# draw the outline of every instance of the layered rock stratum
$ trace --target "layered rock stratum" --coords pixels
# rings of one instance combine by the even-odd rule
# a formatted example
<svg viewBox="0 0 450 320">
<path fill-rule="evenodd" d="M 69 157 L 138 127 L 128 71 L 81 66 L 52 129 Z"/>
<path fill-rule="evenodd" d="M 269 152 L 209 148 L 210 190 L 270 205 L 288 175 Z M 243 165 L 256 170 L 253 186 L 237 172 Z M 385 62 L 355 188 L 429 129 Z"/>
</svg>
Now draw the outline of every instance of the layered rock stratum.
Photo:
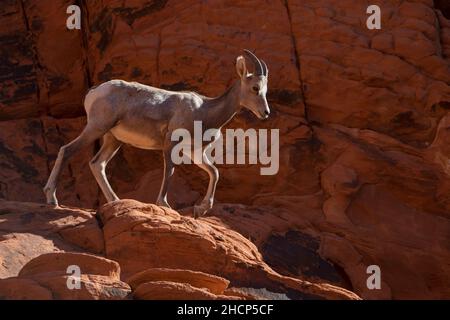
<svg viewBox="0 0 450 320">
<path fill-rule="evenodd" d="M 7 0 L 0 6 L 0 199 L 0 258 L 1 298 L 79 298 L 112 299 L 178 297 L 215 298 L 283 297 L 292 298 L 437 299 L 450 298 L 450 150 L 448 146 L 450 119 L 450 9 L 446 0 L 377 0 L 382 12 L 382 30 L 366 29 L 366 2 L 345 0 L 225 1 L 106 1 L 77 1 L 82 10 L 82 30 L 66 29 L 66 9 L 73 1 Z M 264 123 L 244 111 L 229 124 L 228 128 L 280 128 L 280 171 L 274 176 L 260 176 L 258 166 L 221 165 L 215 206 L 207 217 L 195 221 L 181 210 L 201 200 L 209 177 L 193 166 L 178 167 L 169 191 L 169 202 L 180 213 L 145 204 L 155 202 L 162 176 L 162 159 L 160 153 L 123 147 L 107 167 L 111 182 L 119 197 L 137 199 L 102 206 L 104 200 L 87 165 L 98 148 L 98 143 L 74 157 L 60 179 L 58 193 L 60 202 L 68 207 L 56 209 L 38 204 L 44 202 L 42 190 L 59 148 L 77 136 L 85 124 L 82 100 L 89 87 L 116 77 L 174 90 L 194 90 L 213 97 L 220 94 L 236 79 L 234 60 L 244 47 L 252 50 L 268 64 L 270 72 L 268 98 L 273 114 Z M 74 254 L 94 256 L 82 259 L 84 291 L 65 292 L 63 270 L 49 254 L 55 252 L 62 261 L 72 261 Z M 369 290 L 366 285 L 368 265 L 378 265 L 382 272 L 382 290 Z M 32 274 L 22 273 L 29 265 L 46 265 Z M 145 280 L 131 281 L 138 274 Z"/>
</svg>

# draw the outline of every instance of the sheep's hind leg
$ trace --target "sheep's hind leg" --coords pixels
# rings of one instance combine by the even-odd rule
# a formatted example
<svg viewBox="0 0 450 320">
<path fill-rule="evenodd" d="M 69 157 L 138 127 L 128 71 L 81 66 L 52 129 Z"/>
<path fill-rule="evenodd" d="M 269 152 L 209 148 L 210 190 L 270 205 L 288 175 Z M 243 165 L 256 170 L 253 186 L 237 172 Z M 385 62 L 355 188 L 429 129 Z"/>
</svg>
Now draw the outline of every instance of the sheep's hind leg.
<svg viewBox="0 0 450 320">
<path fill-rule="evenodd" d="M 104 133 L 104 131 L 100 129 L 94 127 L 88 124 L 79 136 L 71 142 L 67 144 L 60 148 L 57 158 L 48 180 L 43 190 L 48 204 L 58 205 L 58 201 L 56 195 L 57 180 L 58 180 L 61 171 L 66 164 L 69 158 L 75 154 L 80 150 L 85 147 L 91 144 L 97 139 L 101 137 Z"/>
<path fill-rule="evenodd" d="M 106 167 L 108 163 L 114 156 L 122 145 L 122 143 L 115 138 L 110 132 L 109 132 L 104 135 L 103 139 L 103 143 L 99 151 L 89 163 L 91 170 L 107 201 L 108 202 L 114 201 L 119 199 L 113 190 L 107 178 L 105 171 Z"/>
</svg>

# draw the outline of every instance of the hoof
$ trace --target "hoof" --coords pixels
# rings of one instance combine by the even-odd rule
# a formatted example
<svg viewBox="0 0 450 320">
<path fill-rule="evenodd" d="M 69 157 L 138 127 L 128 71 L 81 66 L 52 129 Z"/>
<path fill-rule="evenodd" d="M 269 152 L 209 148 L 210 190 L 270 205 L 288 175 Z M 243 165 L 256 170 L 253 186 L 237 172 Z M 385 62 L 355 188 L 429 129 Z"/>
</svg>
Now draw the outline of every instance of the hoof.
<svg viewBox="0 0 450 320">
<path fill-rule="evenodd" d="M 206 215 L 207 213 L 211 208 L 208 206 L 202 205 L 198 205 L 200 206 L 194 206 L 194 218 L 197 219 L 198 217 Z"/>
<path fill-rule="evenodd" d="M 55 208 L 59 206 L 58 200 L 56 199 L 49 199 L 51 200 L 47 200 L 46 203 L 49 206 L 55 207 Z"/>
<path fill-rule="evenodd" d="M 158 206 L 163 207 L 165 207 L 171 209 L 171 206 L 166 202 L 167 203 L 157 201 L 155 204 Z"/>
<path fill-rule="evenodd" d="M 51 206 L 55 208 L 59 207 L 59 206 L 58 202 L 47 202 L 47 205 Z"/>
<path fill-rule="evenodd" d="M 56 196 L 55 192 L 49 192 L 51 191 L 47 188 L 44 188 L 43 191 L 46 197 L 46 203 L 49 205 L 55 206 L 57 207 L 59 205 Z"/>
</svg>

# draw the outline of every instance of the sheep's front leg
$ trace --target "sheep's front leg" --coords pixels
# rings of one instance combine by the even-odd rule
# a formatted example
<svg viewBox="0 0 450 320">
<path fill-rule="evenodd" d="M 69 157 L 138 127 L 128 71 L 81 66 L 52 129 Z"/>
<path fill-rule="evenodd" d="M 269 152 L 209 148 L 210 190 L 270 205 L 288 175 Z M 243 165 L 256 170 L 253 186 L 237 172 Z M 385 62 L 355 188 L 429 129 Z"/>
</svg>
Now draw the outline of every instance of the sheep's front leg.
<svg viewBox="0 0 450 320">
<path fill-rule="evenodd" d="M 170 208 L 171 208 L 167 200 L 167 195 L 169 182 L 174 172 L 174 164 L 171 158 L 171 155 L 172 145 L 168 143 L 168 147 L 163 150 L 164 154 L 164 172 L 163 179 L 158 197 L 156 204 L 160 206 L 164 206 Z"/>
<path fill-rule="evenodd" d="M 200 168 L 207 172 L 209 176 L 209 183 L 208 188 L 206 194 L 204 198 L 200 204 L 194 207 L 194 217 L 197 218 L 198 216 L 206 214 L 208 210 L 212 208 L 214 201 L 214 197 L 217 183 L 219 178 L 219 174 L 218 169 L 214 166 L 212 162 L 207 156 L 205 152 L 203 152 L 202 157 L 202 163 L 197 164 Z"/>
</svg>

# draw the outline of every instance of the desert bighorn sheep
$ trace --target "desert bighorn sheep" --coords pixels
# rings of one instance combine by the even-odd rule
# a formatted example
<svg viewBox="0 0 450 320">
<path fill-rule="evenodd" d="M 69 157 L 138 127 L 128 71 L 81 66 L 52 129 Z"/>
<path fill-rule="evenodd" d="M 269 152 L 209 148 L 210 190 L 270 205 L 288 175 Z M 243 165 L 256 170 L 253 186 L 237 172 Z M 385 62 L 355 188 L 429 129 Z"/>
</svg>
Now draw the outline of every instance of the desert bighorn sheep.
<svg viewBox="0 0 450 320">
<path fill-rule="evenodd" d="M 110 186 L 105 173 L 105 168 L 108 162 L 116 153 L 123 142 L 143 149 L 163 150 L 164 159 L 164 175 L 156 205 L 170 207 L 167 201 L 168 182 L 174 171 L 174 164 L 171 158 L 171 151 L 175 143 L 171 139 L 171 133 L 178 128 L 183 128 L 192 133 L 195 121 L 202 121 L 204 130 L 215 128 L 219 129 L 229 122 L 242 106 L 250 110 L 261 120 L 269 116 L 270 111 L 266 98 L 268 75 L 267 65 L 248 50 L 244 50 L 244 55 L 237 58 L 236 69 L 240 79 L 236 82 L 219 97 L 211 98 L 192 92 L 173 92 L 137 83 L 120 80 L 111 80 L 91 89 L 86 96 L 84 102 L 87 115 L 87 125 L 78 137 L 60 149 L 54 166 L 44 190 L 48 204 L 58 205 L 56 194 L 57 179 L 68 159 L 82 148 L 92 144 L 97 139 L 103 137 L 103 143 L 99 151 L 90 162 L 90 168 L 107 201 L 113 201 L 119 199 Z M 212 142 L 204 146 L 201 163 L 195 163 L 209 175 L 209 185 L 205 196 L 200 205 L 194 207 L 194 215 L 203 214 L 212 207 L 216 185 L 219 177 L 218 171 L 209 158 L 205 155 L 205 151 Z M 248 73 L 244 56 L 254 64 L 254 73 Z"/>
</svg>

